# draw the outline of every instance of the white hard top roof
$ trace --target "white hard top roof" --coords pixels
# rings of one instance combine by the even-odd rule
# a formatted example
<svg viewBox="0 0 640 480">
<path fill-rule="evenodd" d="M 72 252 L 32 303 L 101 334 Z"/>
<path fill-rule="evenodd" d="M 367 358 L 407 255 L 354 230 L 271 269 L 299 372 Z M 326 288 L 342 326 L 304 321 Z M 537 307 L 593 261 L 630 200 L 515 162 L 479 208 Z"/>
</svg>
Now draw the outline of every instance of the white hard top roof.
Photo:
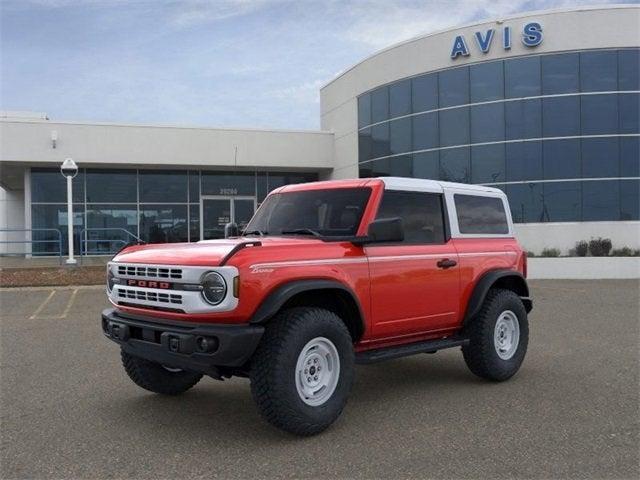
<svg viewBox="0 0 640 480">
<path fill-rule="evenodd" d="M 500 196 L 505 195 L 503 191 L 499 189 L 481 185 L 473 185 L 461 183 L 448 182 L 425 179 L 420 179 L 400 177 L 378 177 L 384 183 L 386 189 L 395 190 L 401 190 L 422 191 L 440 193 L 446 190 L 462 190 L 469 191 L 469 193 L 478 192 L 492 193 Z"/>
</svg>

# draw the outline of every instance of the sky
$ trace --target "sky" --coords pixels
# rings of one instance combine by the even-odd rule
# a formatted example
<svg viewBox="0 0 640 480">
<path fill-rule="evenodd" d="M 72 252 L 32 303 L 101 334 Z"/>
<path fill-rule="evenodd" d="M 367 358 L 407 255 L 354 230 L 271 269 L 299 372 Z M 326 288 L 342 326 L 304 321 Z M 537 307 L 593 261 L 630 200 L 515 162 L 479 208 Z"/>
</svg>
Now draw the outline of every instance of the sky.
<svg viewBox="0 0 640 480">
<path fill-rule="evenodd" d="M 559 0 L 342 0 L 0 0 L 0 110 L 46 112 L 51 120 L 291 129 L 319 129 L 319 88 L 347 68 L 380 49 L 413 36 L 479 20 L 499 17 L 525 11 L 588 5 L 594 2 Z"/>
</svg>

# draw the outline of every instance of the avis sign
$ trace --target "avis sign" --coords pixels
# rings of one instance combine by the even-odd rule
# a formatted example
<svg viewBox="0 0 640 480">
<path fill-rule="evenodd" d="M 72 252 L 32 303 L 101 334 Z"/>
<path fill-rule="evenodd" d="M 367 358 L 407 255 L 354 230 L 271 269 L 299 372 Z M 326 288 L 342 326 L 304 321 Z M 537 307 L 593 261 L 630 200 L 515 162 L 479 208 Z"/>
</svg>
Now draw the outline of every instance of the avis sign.
<svg viewBox="0 0 640 480">
<path fill-rule="evenodd" d="M 521 42 L 527 47 L 536 47 L 543 41 L 543 30 L 541 24 L 537 22 L 531 22 L 523 25 L 521 36 Z M 474 33 L 475 42 L 482 53 L 488 53 L 494 40 L 496 33 L 496 29 L 488 29 L 486 32 L 478 31 Z M 470 55 L 470 51 L 464 36 L 460 35 L 455 37 L 450 57 L 454 60 L 460 56 L 466 57 Z M 510 51 L 512 43 L 512 28 L 506 25 L 502 30 L 502 48 Z"/>
</svg>

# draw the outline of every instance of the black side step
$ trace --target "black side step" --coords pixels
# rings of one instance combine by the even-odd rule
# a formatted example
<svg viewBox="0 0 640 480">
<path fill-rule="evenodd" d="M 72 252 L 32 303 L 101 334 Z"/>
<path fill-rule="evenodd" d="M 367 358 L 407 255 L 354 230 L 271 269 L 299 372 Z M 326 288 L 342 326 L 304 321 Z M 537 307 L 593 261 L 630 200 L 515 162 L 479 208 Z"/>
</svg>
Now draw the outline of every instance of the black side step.
<svg viewBox="0 0 640 480">
<path fill-rule="evenodd" d="M 369 364 L 421 353 L 434 353 L 439 350 L 454 347 L 467 345 L 469 342 L 469 338 L 457 337 L 452 337 L 448 338 L 431 340 L 403 345 L 376 349 L 356 353 L 355 360 L 357 364 Z"/>
</svg>

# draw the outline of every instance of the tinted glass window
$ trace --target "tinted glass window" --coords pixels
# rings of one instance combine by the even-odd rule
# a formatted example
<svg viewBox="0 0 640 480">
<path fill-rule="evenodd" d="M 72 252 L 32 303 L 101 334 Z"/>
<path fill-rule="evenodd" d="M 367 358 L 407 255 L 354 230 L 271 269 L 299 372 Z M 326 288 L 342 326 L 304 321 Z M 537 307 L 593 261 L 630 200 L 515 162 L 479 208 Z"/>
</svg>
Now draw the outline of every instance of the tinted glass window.
<svg viewBox="0 0 640 480">
<path fill-rule="evenodd" d="M 395 83 L 389 87 L 390 107 L 390 117 L 393 118 L 411 113 L 412 104 L 411 101 L 411 80 L 403 80 Z"/>
<path fill-rule="evenodd" d="M 516 143 L 509 143 L 505 145 L 506 167 L 506 181 L 539 180 L 543 178 L 542 161 L 542 142 L 520 142 Z"/>
<path fill-rule="evenodd" d="M 371 93 L 371 122 L 374 123 L 389 119 L 389 92 L 388 87 L 383 87 L 375 90 Z"/>
<path fill-rule="evenodd" d="M 636 94 L 618 94 L 619 103 L 620 119 L 619 133 L 640 133 L 640 122 L 639 118 L 640 112 L 640 95 Z"/>
<path fill-rule="evenodd" d="M 622 180 L 620 183 L 620 203 L 621 201 L 620 210 L 620 220 L 640 220 L 640 180 Z"/>
<path fill-rule="evenodd" d="M 620 50 L 618 53 L 618 62 L 619 90 L 623 91 L 640 90 L 640 49 L 632 49 L 628 50 Z"/>
<path fill-rule="evenodd" d="M 437 74 L 430 74 L 417 77 L 412 79 L 412 108 L 413 112 L 421 112 L 429 110 L 433 110 L 438 108 L 438 78 Z"/>
<path fill-rule="evenodd" d="M 317 174 L 311 173 L 312 174 L 294 173 L 277 173 L 273 172 L 268 174 L 268 191 L 270 192 L 275 189 L 285 185 L 296 184 L 317 181 L 318 179 Z"/>
<path fill-rule="evenodd" d="M 507 184 L 507 194 L 510 204 L 511 211 L 514 222 L 521 223 L 542 222 L 544 217 L 543 212 L 542 193 L 542 184 L 538 183 L 529 183 L 525 184 Z"/>
<path fill-rule="evenodd" d="M 463 107 L 450 110 L 439 111 L 439 121 L 440 147 L 448 146 L 463 145 L 470 143 L 469 120 L 469 107 Z"/>
<path fill-rule="evenodd" d="M 412 146 L 411 137 L 412 131 L 411 118 L 407 117 L 391 121 L 389 124 L 390 134 L 390 150 L 391 154 L 403 153 L 411 151 Z"/>
<path fill-rule="evenodd" d="M 454 199 L 460 233 L 467 234 L 507 234 L 509 231 L 508 223 L 502 199 L 493 197 L 455 194 Z"/>
<path fill-rule="evenodd" d="M 440 150 L 440 179 L 448 181 L 466 183 L 470 183 L 470 158 L 469 147 L 462 147 L 464 148 L 459 148 L 444 150 Z"/>
<path fill-rule="evenodd" d="M 613 51 L 608 51 L 600 52 L 597 51 L 593 52 L 584 52 L 580 53 L 581 86 L 581 90 L 585 92 L 594 91 L 613 91 L 617 90 L 617 72 L 618 68 L 617 61 L 617 53 Z"/>
<path fill-rule="evenodd" d="M 549 182 L 544 184 L 544 221 L 556 222 L 571 221 L 581 221 L 581 182 Z"/>
<path fill-rule="evenodd" d="M 546 137 L 550 136 L 554 137 L 561 136 L 575 136 L 580 135 L 580 98 L 576 96 L 567 97 L 543 98 L 543 135 Z"/>
<path fill-rule="evenodd" d="M 266 199 L 247 227 L 247 231 L 257 230 L 273 235 L 288 234 L 313 235 L 309 229 L 323 236 L 348 236 L 355 235 L 371 192 L 369 188 L 347 188 L 341 189 L 312 190 L 273 194 Z"/>
<path fill-rule="evenodd" d="M 229 196 L 238 195 L 255 195 L 255 176 L 252 172 L 247 174 L 241 173 L 206 172 L 202 172 L 202 195 L 225 195 Z"/>
<path fill-rule="evenodd" d="M 542 103 L 541 99 L 530 99 L 532 100 L 513 101 L 504 103 L 505 113 L 505 123 L 506 127 L 505 136 L 507 140 L 531 138 L 538 138 L 542 137 Z"/>
<path fill-rule="evenodd" d="M 619 177 L 619 153 L 618 138 L 586 138 L 582 140 L 582 177 L 598 178 Z"/>
<path fill-rule="evenodd" d="M 469 103 L 469 71 L 468 67 L 463 67 L 444 71 L 439 73 L 439 108 L 465 104 Z"/>
<path fill-rule="evenodd" d="M 375 158 L 383 156 L 386 156 L 390 154 L 389 134 L 389 123 L 384 123 L 371 127 L 372 141 L 372 157 Z"/>
<path fill-rule="evenodd" d="M 138 230 L 137 205 L 133 204 L 131 205 L 90 205 L 87 209 L 87 229 L 95 229 L 86 231 L 86 243 L 83 238 L 83 249 L 84 253 L 93 254 L 112 254 L 134 239 L 133 235 L 137 236 Z"/>
<path fill-rule="evenodd" d="M 543 157 L 544 179 L 579 178 L 581 170 L 580 159 L 580 139 L 569 139 L 567 140 L 552 140 L 543 142 Z"/>
<path fill-rule="evenodd" d="M 200 180 L 198 171 L 190 171 L 188 175 L 189 175 L 189 202 L 200 202 Z"/>
<path fill-rule="evenodd" d="M 540 57 L 530 57 L 526 58 L 522 58 L 505 61 L 505 96 L 508 98 L 514 98 L 540 95 L 541 91 L 540 78 Z"/>
<path fill-rule="evenodd" d="M 369 163 L 371 170 L 371 176 L 376 177 L 389 176 L 391 170 L 390 163 L 390 159 L 384 159 L 380 160 L 377 160 Z"/>
<path fill-rule="evenodd" d="M 504 98 L 504 81 L 503 62 L 493 62 L 474 65 L 470 66 L 470 95 L 471 103 L 495 100 Z"/>
<path fill-rule="evenodd" d="M 66 178 L 64 178 L 58 169 L 41 169 L 33 168 L 31 171 L 31 188 L 32 202 L 63 203 L 67 204 Z M 81 168 L 75 178 L 72 180 L 73 202 L 84 202 L 84 172 Z"/>
<path fill-rule="evenodd" d="M 437 111 L 432 113 L 423 114 L 412 117 L 413 137 L 413 150 L 419 150 L 435 148 L 439 147 L 438 115 Z"/>
<path fill-rule="evenodd" d="M 610 134 L 618 132 L 618 100 L 617 95 L 586 95 L 581 98 L 581 122 L 582 134 L 586 135 L 603 134 Z"/>
<path fill-rule="evenodd" d="M 369 94 L 363 94 L 358 99 L 358 124 L 359 128 L 371 124 L 371 99 Z"/>
<path fill-rule="evenodd" d="M 471 143 L 477 143 L 493 141 L 499 141 L 504 140 L 505 132 L 504 103 L 495 103 L 497 104 L 478 105 L 471 107 Z"/>
<path fill-rule="evenodd" d="M 140 202 L 166 203 L 175 202 L 188 202 L 188 181 L 187 172 L 175 171 L 165 171 L 161 172 L 141 171 L 139 176 L 140 180 Z"/>
<path fill-rule="evenodd" d="M 429 152 L 419 153 L 413 154 L 413 177 L 417 178 L 432 179 L 436 180 L 439 179 L 439 152 L 437 151 Z"/>
<path fill-rule="evenodd" d="M 60 249 L 60 239 L 62 243 L 62 251 L 63 255 L 68 254 L 68 237 L 67 232 L 68 224 L 67 205 L 50 205 L 34 204 L 31 209 L 32 225 L 32 229 L 57 229 L 60 233 L 52 231 L 40 231 L 32 233 L 32 240 L 36 241 L 32 246 L 32 250 L 33 254 L 58 254 Z M 75 252 L 79 252 L 79 243 L 80 233 L 84 226 L 84 208 L 80 205 L 74 205 L 73 215 L 74 237 L 74 246 Z M 9 253 L 15 246 L 9 245 Z"/>
<path fill-rule="evenodd" d="M 419 192 L 408 192 L 388 190 L 384 194 L 376 218 L 393 218 L 398 217 L 402 220 L 404 233 L 404 243 L 425 244 L 433 244 L 444 243 L 445 239 L 442 203 L 441 195 Z"/>
<path fill-rule="evenodd" d="M 118 203 L 137 202 L 137 175 L 135 170 L 126 170 L 122 171 L 114 170 L 87 170 L 87 202 L 94 203 Z"/>
<path fill-rule="evenodd" d="M 542 93 L 546 95 L 578 92 L 580 88 L 579 83 L 579 54 L 576 53 L 572 54 L 546 55 L 541 58 L 542 78 Z"/>
<path fill-rule="evenodd" d="M 412 155 L 401 155 L 389 159 L 389 168 L 388 172 L 390 176 L 411 177 L 412 175 Z"/>
<path fill-rule="evenodd" d="M 195 242 L 200 240 L 200 223 L 199 212 L 200 210 L 199 205 L 189 205 L 189 242 Z"/>
<path fill-rule="evenodd" d="M 640 177 L 640 137 L 630 137 L 628 138 L 620 138 L 620 161 L 621 177 Z"/>
<path fill-rule="evenodd" d="M 149 243 L 164 243 L 187 242 L 188 238 L 187 205 L 141 205 L 139 224 L 140 237 L 145 241 Z"/>
<path fill-rule="evenodd" d="M 359 154 L 359 161 L 364 161 L 373 158 L 373 145 L 371 135 L 371 127 L 362 130 L 358 132 Z"/>
<path fill-rule="evenodd" d="M 471 161 L 472 183 L 492 183 L 505 181 L 505 144 L 498 144 L 496 145 L 487 145 L 471 147 Z"/>
<path fill-rule="evenodd" d="M 587 181 L 582 183 L 583 199 L 583 221 L 595 221 L 618 220 L 620 217 L 620 206 L 619 181 Z"/>
</svg>

